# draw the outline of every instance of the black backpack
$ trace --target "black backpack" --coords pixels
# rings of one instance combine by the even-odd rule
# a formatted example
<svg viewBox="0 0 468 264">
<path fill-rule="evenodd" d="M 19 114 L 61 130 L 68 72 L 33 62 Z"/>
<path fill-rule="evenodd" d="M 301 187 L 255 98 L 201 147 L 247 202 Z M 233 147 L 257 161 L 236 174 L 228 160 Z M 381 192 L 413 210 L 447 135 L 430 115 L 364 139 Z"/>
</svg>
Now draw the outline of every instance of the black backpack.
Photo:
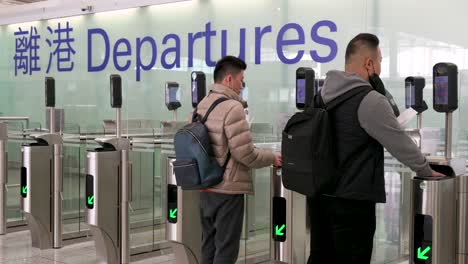
<svg viewBox="0 0 468 264">
<path fill-rule="evenodd" d="M 175 133 L 174 143 L 176 159 L 173 163 L 174 172 L 176 179 L 177 185 L 186 190 L 203 189 L 219 184 L 223 179 L 224 172 L 227 164 L 230 158 L 230 151 L 223 166 L 220 166 L 216 159 L 210 143 L 208 128 L 207 130 L 205 123 L 209 115 L 216 106 L 229 99 L 222 97 L 214 102 L 209 108 L 203 118 L 197 112 L 196 108 L 193 113 L 192 123 L 186 125 Z"/>
<path fill-rule="evenodd" d="M 305 195 L 311 197 L 327 192 L 334 186 L 339 178 L 333 138 L 334 133 L 332 124 L 328 112 L 347 100 L 364 91 L 361 89 L 355 88 L 329 102 L 326 106 L 319 94 L 316 96 L 314 106 L 307 107 L 303 112 L 299 112 L 295 114 L 290 118 L 285 127 L 282 134 L 282 181 L 284 186 L 288 189 Z"/>
</svg>

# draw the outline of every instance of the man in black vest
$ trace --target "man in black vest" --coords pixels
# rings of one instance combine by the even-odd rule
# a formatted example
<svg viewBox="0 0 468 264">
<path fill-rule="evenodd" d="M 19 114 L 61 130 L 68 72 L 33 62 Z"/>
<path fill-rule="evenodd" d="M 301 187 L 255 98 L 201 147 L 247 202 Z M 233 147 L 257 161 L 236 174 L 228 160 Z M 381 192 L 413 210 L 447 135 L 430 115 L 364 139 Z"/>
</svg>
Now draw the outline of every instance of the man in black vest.
<svg viewBox="0 0 468 264">
<path fill-rule="evenodd" d="M 365 264 L 371 261 L 376 220 L 375 209 L 376 203 L 385 203 L 386 199 L 384 176 L 384 147 L 397 159 L 421 176 L 440 176 L 442 175 L 432 170 L 417 146 L 400 126 L 385 94 L 385 89 L 379 77 L 382 59 L 378 38 L 373 34 L 363 33 L 353 38 L 347 46 L 345 61 L 345 71 L 329 71 L 321 92 L 322 99 L 326 104 L 347 93 L 355 94 L 330 112 L 331 119 L 334 126 L 334 138 L 339 175 L 339 180 L 331 191 L 308 202 L 311 221 L 311 253 L 308 264 Z"/>
</svg>

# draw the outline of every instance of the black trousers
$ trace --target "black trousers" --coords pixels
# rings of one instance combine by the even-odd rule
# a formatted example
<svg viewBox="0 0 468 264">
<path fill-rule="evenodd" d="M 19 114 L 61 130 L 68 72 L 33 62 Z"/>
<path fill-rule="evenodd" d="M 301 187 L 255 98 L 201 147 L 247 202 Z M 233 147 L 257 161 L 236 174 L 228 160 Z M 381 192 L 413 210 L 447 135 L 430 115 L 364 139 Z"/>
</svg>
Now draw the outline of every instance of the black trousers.
<svg viewBox="0 0 468 264">
<path fill-rule="evenodd" d="M 241 234 L 242 230 L 244 211 L 244 195 L 231 195 L 205 192 L 200 193 L 200 202 L 202 230 L 202 257 L 201 264 L 234 264 L 237 260 L 239 252 Z"/>
<path fill-rule="evenodd" d="M 365 264 L 371 262 L 373 246 L 373 239 L 376 227 L 375 203 L 366 201 L 351 200 L 333 197 L 321 196 L 314 199 L 308 199 L 310 222 L 311 242 L 311 250 L 308 264 Z"/>
</svg>

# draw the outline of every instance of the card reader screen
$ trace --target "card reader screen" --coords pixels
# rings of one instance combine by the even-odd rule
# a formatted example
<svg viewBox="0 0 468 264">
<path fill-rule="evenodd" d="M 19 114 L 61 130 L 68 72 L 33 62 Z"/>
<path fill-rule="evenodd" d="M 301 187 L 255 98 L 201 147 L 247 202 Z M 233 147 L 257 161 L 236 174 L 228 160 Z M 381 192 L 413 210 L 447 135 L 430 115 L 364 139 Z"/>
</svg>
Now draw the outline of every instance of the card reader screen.
<svg viewBox="0 0 468 264">
<path fill-rule="evenodd" d="M 172 84 L 167 87 L 166 95 L 166 99 L 167 103 L 174 103 L 179 101 L 177 97 L 178 97 L 178 85 L 177 85 Z"/>
<path fill-rule="evenodd" d="M 169 91 L 169 98 L 170 102 L 176 102 L 177 100 L 177 89 L 171 88 Z"/>
<path fill-rule="evenodd" d="M 406 108 L 410 108 L 410 107 L 415 105 L 415 87 L 412 82 L 405 82 L 405 86 L 406 100 L 405 99 Z"/>
<path fill-rule="evenodd" d="M 198 97 L 197 86 L 197 82 L 196 80 L 192 80 L 192 103 L 194 104 L 198 104 Z"/>
<path fill-rule="evenodd" d="M 305 98 L 306 94 L 305 87 L 305 79 L 297 79 L 296 90 L 296 103 L 299 104 L 305 104 Z"/>
<path fill-rule="evenodd" d="M 448 76 L 436 76 L 435 79 L 434 86 L 435 92 L 435 96 L 434 100 L 435 104 L 440 105 L 447 105 L 448 103 Z"/>
</svg>

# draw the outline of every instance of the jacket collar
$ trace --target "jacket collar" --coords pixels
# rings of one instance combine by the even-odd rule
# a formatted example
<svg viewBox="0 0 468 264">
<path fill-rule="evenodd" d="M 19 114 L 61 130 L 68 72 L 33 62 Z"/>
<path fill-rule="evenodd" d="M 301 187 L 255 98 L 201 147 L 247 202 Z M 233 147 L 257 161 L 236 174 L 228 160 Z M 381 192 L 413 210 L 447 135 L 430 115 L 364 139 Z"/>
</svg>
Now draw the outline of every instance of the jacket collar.
<svg viewBox="0 0 468 264">
<path fill-rule="evenodd" d="M 228 87 L 221 84 L 216 84 L 216 83 L 211 86 L 210 92 L 221 94 L 225 96 L 230 99 L 235 99 L 233 100 L 241 101 L 240 95 L 239 95 L 233 91 L 233 90 Z"/>
</svg>

